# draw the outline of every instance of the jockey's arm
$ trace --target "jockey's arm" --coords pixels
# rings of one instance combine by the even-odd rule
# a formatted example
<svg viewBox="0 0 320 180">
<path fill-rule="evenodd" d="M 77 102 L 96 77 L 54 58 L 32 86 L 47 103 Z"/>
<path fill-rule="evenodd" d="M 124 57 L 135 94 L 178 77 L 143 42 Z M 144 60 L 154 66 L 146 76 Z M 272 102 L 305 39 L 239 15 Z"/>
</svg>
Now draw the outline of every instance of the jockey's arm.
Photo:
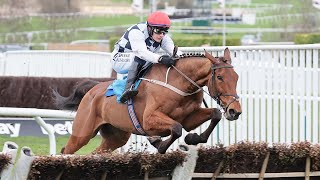
<svg viewBox="0 0 320 180">
<path fill-rule="evenodd" d="M 161 48 L 167 53 L 171 56 L 173 55 L 174 45 L 174 43 L 172 39 L 167 35 L 165 36 L 164 37 L 161 43 Z M 178 56 L 182 55 L 183 54 L 181 50 L 180 52 L 179 48 L 176 54 Z"/>
<path fill-rule="evenodd" d="M 144 35 L 141 31 L 133 29 L 133 30 L 130 31 L 128 35 L 128 38 L 131 44 L 131 48 L 134 54 L 138 57 L 149 62 L 156 63 L 158 63 L 158 61 L 160 57 L 160 55 L 152 52 L 148 50 L 146 45 Z"/>
</svg>

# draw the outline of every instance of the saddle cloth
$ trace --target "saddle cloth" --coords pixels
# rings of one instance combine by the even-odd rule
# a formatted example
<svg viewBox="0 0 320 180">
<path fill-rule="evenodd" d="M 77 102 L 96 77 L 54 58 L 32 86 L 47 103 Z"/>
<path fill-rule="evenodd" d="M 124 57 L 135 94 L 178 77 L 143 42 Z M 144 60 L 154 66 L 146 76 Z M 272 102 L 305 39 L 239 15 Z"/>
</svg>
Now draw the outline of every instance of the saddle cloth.
<svg viewBox="0 0 320 180">
<path fill-rule="evenodd" d="M 119 79 L 115 80 L 114 81 L 112 84 L 107 87 L 107 90 L 105 94 L 108 97 L 116 95 L 117 99 L 117 102 L 120 103 L 120 98 L 124 91 L 126 83 L 127 77 L 126 75 L 123 79 Z M 149 63 L 148 66 L 144 67 L 143 68 L 138 74 L 138 77 L 144 77 L 144 76 L 151 68 L 153 64 L 151 63 Z M 141 79 L 138 79 L 135 83 L 134 89 L 136 89 L 139 85 L 141 81 Z"/>
<path fill-rule="evenodd" d="M 118 79 L 113 81 L 113 83 L 108 86 L 105 95 L 108 97 L 116 95 L 117 99 L 117 102 L 120 103 L 120 98 L 123 93 L 124 89 L 125 89 L 126 81 L 126 77 L 122 78 L 124 79 Z M 139 80 L 135 82 L 134 90 L 135 89 L 139 86 L 139 85 L 141 81 L 140 78 Z"/>
</svg>

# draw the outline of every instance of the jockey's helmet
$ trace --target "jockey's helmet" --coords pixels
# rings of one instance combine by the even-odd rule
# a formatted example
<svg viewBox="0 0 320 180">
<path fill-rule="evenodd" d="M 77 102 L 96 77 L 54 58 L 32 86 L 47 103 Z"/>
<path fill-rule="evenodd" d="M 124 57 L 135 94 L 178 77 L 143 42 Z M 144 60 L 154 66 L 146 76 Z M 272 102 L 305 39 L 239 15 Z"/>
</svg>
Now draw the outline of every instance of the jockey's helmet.
<svg viewBox="0 0 320 180">
<path fill-rule="evenodd" d="M 169 29 L 171 24 L 170 19 L 167 14 L 159 11 L 157 11 L 150 14 L 147 19 L 148 31 L 151 37 L 154 32 L 157 33 L 164 33 L 164 34 L 168 32 L 168 28 Z"/>
<path fill-rule="evenodd" d="M 157 27 L 170 28 L 171 23 L 170 20 L 170 19 L 167 14 L 164 13 L 159 11 L 157 11 L 152 13 L 148 16 L 147 21 L 148 25 L 152 27 Z"/>
</svg>

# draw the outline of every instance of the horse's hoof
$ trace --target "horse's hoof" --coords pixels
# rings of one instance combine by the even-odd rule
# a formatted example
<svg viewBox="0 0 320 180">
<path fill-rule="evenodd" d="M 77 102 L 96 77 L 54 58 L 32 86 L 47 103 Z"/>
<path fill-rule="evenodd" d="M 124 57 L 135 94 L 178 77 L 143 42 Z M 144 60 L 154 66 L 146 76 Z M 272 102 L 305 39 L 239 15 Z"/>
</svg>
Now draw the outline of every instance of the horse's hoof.
<svg viewBox="0 0 320 180">
<path fill-rule="evenodd" d="M 163 149 L 159 148 L 158 151 L 158 153 L 163 154 L 167 153 L 166 152 L 166 149 Z"/>
<path fill-rule="evenodd" d="M 65 147 L 63 147 L 60 152 L 62 154 L 64 154 Z"/>
<path fill-rule="evenodd" d="M 167 149 L 163 144 L 163 142 L 161 146 L 161 143 L 158 148 L 156 149 L 158 149 L 158 153 L 163 154 L 165 154 Z"/>
<path fill-rule="evenodd" d="M 185 138 L 185 143 L 189 145 L 196 145 L 201 142 L 201 138 L 198 134 L 194 133 L 189 133 Z"/>
<path fill-rule="evenodd" d="M 165 152 L 167 151 L 159 150 L 158 149 L 158 153 L 163 154 L 167 153 Z"/>
</svg>

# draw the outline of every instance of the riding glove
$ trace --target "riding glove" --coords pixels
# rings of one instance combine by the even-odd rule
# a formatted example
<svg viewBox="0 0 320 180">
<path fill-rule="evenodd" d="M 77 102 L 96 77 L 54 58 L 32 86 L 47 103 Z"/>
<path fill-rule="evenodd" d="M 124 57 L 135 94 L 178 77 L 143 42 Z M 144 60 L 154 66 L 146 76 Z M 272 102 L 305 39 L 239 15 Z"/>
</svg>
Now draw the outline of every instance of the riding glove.
<svg viewBox="0 0 320 180">
<path fill-rule="evenodd" d="M 176 61 L 174 60 L 173 59 L 173 58 L 167 55 L 162 55 L 159 59 L 158 61 L 159 63 L 167 65 L 169 68 L 171 65 L 175 65 Z"/>
</svg>

